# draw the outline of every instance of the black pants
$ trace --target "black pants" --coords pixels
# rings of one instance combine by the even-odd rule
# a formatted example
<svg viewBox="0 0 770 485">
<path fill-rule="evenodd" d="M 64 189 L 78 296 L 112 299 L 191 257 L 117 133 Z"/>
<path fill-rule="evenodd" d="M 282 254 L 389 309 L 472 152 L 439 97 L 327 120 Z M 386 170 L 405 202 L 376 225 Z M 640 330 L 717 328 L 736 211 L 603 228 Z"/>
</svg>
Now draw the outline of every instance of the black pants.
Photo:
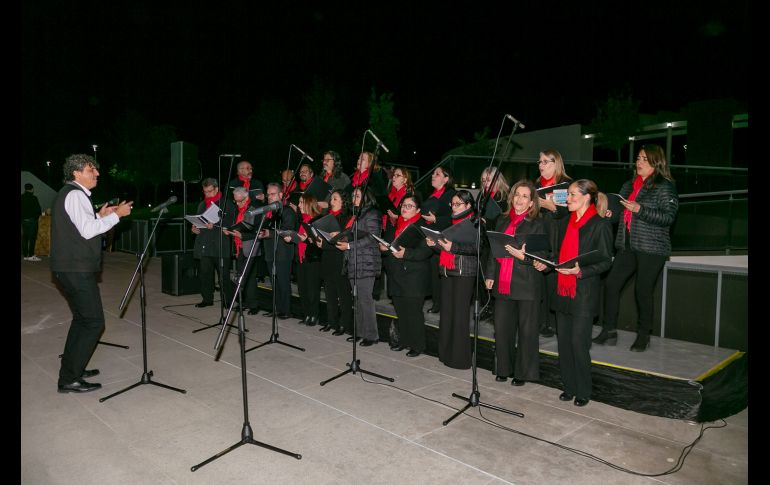
<svg viewBox="0 0 770 485">
<path fill-rule="evenodd" d="M 541 291 L 542 297 L 539 312 L 539 327 L 544 328 L 548 327 L 551 328 L 556 329 L 556 314 L 551 308 L 551 300 L 555 297 L 557 288 L 557 271 L 552 271 L 545 274 L 541 281 L 542 286 Z"/>
<path fill-rule="evenodd" d="M 653 323 L 654 295 L 655 285 L 668 257 L 635 251 L 628 249 L 622 249 L 617 254 L 605 282 L 604 309 L 604 328 L 614 331 L 617 327 L 621 291 L 632 275 L 636 274 L 635 285 L 635 294 L 638 313 L 637 332 L 641 334 L 648 334 L 652 331 Z"/>
<path fill-rule="evenodd" d="M 199 261 L 200 290 L 203 302 L 213 302 L 214 290 L 215 282 L 219 282 L 220 270 L 220 263 L 219 257 L 202 256 Z M 222 284 L 220 291 L 222 299 L 227 307 L 230 303 L 234 292 L 233 284 L 230 275 L 232 261 L 229 255 L 225 255 L 222 259 L 222 270 L 221 274 Z"/>
<path fill-rule="evenodd" d="M 303 313 L 305 317 L 318 317 L 319 311 L 320 294 L 321 278 L 320 274 L 321 270 L 321 265 L 320 261 L 308 261 L 307 259 L 301 263 L 297 263 L 297 275 L 298 291 Z"/>
<path fill-rule="evenodd" d="M 35 255 L 35 247 L 38 230 L 38 219 L 24 219 L 22 222 L 22 251 L 23 257 L 29 257 Z"/>
<path fill-rule="evenodd" d="M 431 296 L 433 304 L 432 303 L 432 308 L 441 308 L 442 296 L 442 290 L 441 292 L 443 278 L 440 277 L 439 270 L 439 254 L 435 254 L 430 258 L 431 276 L 431 286 L 432 292 Z"/>
<path fill-rule="evenodd" d="M 256 273 L 253 269 L 255 260 L 253 258 L 249 261 L 248 268 L 246 268 L 246 259 L 249 252 L 244 252 L 242 248 L 236 259 L 236 273 L 239 279 L 243 273 L 240 291 L 241 293 L 241 301 L 244 308 L 258 308 L 257 288 Z"/>
<path fill-rule="evenodd" d="M 349 279 L 341 273 L 344 257 L 342 252 L 335 249 L 334 252 L 324 251 L 322 256 L 321 271 L 325 292 L 327 313 L 327 324 L 334 328 L 343 330 L 348 333 L 352 333 L 352 294 Z"/>
<path fill-rule="evenodd" d="M 592 387 L 590 351 L 593 315 L 576 315 L 557 312 L 559 366 L 565 392 L 582 399 L 590 399 Z"/>
<path fill-rule="evenodd" d="M 506 298 L 498 297 L 496 301 L 496 306 L 494 319 L 495 337 L 495 351 L 497 359 L 497 375 L 506 377 L 511 375 L 517 379 L 532 381 L 539 380 L 539 328 L 538 317 L 540 302 L 536 300 L 511 300 Z"/>
<path fill-rule="evenodd" d="M 68 333 L 61 361 L 58 381 L 58 385 L 65 385 L 73 382 L 80 378 L 93 354 L 99 339 L 105 328 L 105 322 L 101 298 L 97 282 L 98 273 L 54 272 L 54 277 L 61 287 L 71 311 L 73 318 Z"/>
<path fill-rule="evenodd" d="M 398 318 L 399 345 L 410 348 L 412 350 L 422 353 L 425 349 L 425 321 L 423 311 L 424 296 L 393 296 L 393 302 Z"/>
<path fill-rule="evenodd" d="M 272 274 L 273 268 L 273 262 L 270 260 L 266 260 L 267 266 L 270 273 L 274 280 L 273 289 L 275 293 L 276 311 L 279 314 L 283 314 L 290 315 L 291 305 L 291 284 L 292 260 L 281 260 L 275 261 L 275 275 Z"/>
<path fill-rule="evenodd" d="M 451 276 L 441 278 L 442 303 L 440 315 L 438 352 L 440 361 L 449 367 L 460 369 L 467 369 L 471 367 L 470 315 L 470 306 L 475 284 L 475 276 Z"/>
</svg>

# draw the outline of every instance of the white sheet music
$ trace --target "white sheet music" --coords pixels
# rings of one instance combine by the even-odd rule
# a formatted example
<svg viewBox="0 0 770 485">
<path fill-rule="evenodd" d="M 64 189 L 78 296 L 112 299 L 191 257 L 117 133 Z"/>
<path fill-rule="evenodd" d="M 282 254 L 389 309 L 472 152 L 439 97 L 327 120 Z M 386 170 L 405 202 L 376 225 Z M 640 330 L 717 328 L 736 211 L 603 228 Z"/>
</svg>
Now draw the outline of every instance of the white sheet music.
<svg viewBox="0 0 770 485">
<path fill-rule="evenodd" d="M 199 228 L 206 228 L 208 223 L 215 224 L 219 222 L 219 208 L 216 203 L 212 203 L 209 207 L 204 213 L 197 215 L 186 215 L 184 218 L 194 225 Z"/>
</svg>

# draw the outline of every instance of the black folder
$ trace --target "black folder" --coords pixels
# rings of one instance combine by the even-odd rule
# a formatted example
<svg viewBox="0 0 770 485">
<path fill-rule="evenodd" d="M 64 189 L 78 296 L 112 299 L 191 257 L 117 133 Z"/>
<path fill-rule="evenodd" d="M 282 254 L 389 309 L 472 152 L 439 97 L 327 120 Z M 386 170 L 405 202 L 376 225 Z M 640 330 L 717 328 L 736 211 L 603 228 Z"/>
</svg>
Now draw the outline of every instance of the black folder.
<svg viewBox="0 0 770 485">
<path fill-rule="evenodd" d="M 387 195 L 377 195 L 375 197 L 377 206 L 383 215 L 387 215 L 387 211 L 391 210 L 394 214 L 399 215 L 400 213 L 399 209 L 396 207 Z"/>
<path fill-rule="evenodd" d="M 321 237 L 329 244 L 334 245 L 338 242 L 342 241 L 345 242 L 352 241 L 355 235 L 353 231 L 353 226 L 352 226 L 340 232 L 336 236 L 332 236 L 327 232 L 316 228 L 316 230 Z M 357 235 L 359 240 L 368 237 L 371 233 L 359 229 Z"/>
<path fill-rule="evenodd" d="M 426 216 L 429 212 L 435 215 L 439 210 L 441 202 L 437 198 L 433 197 L 429 197 L 423 201 L 421 205 L 421 213 Z"/>
<path fill-rule="evenodd" d="M 531 258 L 557 269 L 560 268 L 573 268 L 576 262 L 584 266 L 597 263 L 604 259 L 601 253 L 597 250 L 591 250 L 576 257 L 560 263 L 548 260 L 539 256 L 525 252 L 525 255 Z"/>
<path fill-rule="evenodd" d="M 301 238 L 299 236 L 298 232 L 293 230 L 282 230 L 278 229 L 277 232 L 279 237 L 282 238 L 288 235 L 291 239 L 291 243 L 297 243 L 302 242 Z"/>
<path fill-rule="evenodd" d="M 416 224 L 418 223 L 412 223 L 406 228 L 390 243 L 378 236 L 371 234 L 371 236 L 380 243 L 384 245 L 393 252 L 399 251 L 402 247 L 410 249 L 416 248 L 425 237 Z"/>
<path fill-rule="evenodd" d="M 313 180 L 309 184 L 302 193 L 306 193 L 314 196 L 317 201 L 325 201 L 327 196 L 332 192 L 332 186 L 324 181 L 322 177 L 314 176 Z"/>
<path fill-rule="evenodd" d="M 328 214 L 310 223 L 311 227 L 322 230 L 328 233 L 333 232 L 342 231 L 338 220 L 333 214 Z"/>
<path fill-rule="evenodd" d="M 492 254 L 495 258 L 507 258 L 514 257 L 505 249 L 505 245 L 511 245 L 516 249 L 520 249 L 525 242 L 527 252 L 535 252 L 546 251 L 550 249 L 550 244 L 546 234 L 538 233 L 511 236 L 502 232 L 490 231 L 486 232 L 489 241 Z"/>
<path fill-rule="evenodd" d="M 491 197 L 489 197 L 485 211 L 483 216 L 486 221 L 490 221 L 495 219 L 502 213 L 502 209 L 497 201 L 496 201 Z"/>
<path fill-rule="evenodd" d="M 547 186 L 536 189 L 539 197 L 544 198 L 545 195 L 552 192 L 557 189 L 567 189 L 571 182 L 566 181 Z"/>
<path fill-rule="evenodd" d="M 450 226 L 442 231 L 437 231 L 420 225 L 419 228 L 423 233 L 426 238 L 434 240 L 441 239 L 445 239 L 455 243 L 468 244 L 476 242 L 477 231 L 470 219 L 466 219 L 458 223 Z"/>
<path fill-rule="evenodd" d="M 243 220 L 242 221 L 227 228 L 228 230 L 233 231 L 238 231 L 242 233 L 249 232 L 253 230 L 254 226 Z"/>
</svg>

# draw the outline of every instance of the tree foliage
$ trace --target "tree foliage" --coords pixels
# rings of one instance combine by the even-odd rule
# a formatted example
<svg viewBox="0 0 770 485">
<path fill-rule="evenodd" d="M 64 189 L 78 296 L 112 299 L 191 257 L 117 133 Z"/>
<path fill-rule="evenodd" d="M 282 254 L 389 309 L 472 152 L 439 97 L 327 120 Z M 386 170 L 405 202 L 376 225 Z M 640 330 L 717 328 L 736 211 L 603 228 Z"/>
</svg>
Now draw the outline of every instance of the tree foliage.
<svg viewBox="0 0 770 485">
<path fill-rule="evenodd" d="M 323 82 L 316 78 L 307 94 L 303 96 L 304 106 L 300 114 L 301 121 L 304 128 L 304 135 L 300 142 L 304 150 L 313 156 L 317 155 L 316 161 L 320 159 L 324 150 L 334 149 L 341 144 L 344 127 L 341 117 L 335 108 L 335 94 L 328 84 Z"/>
<path fill-rule="evenodd" d="M 383 93 L 378 96 L 374 87 L 372 87 L 370 96 L 368 101 L 369 115 L 369 127 L 388 148 L 390 152 L 385 154 L 384 150 L 380 152 L 380 159 L 391 160 L 398 160 L 400 153 L 400 145 L 398 134 L 400 123 L 394 112 L 394 108 L 393 93 L 387 92 Z"/>
<path fill-rule="evenodd" d="M 628 88 L 624 90 L 612 93 L 607 98 L 597 106 L 597 115 L 590 123 L 588 128 L 591 132 L 596 133 L 595 144 L 615 150 L 618 162 L 622 161 L 621 150 L 629 142 L 628 138 L 635 133 L 639 125 L 639 101 L 634 101 Z"/>
</svg>

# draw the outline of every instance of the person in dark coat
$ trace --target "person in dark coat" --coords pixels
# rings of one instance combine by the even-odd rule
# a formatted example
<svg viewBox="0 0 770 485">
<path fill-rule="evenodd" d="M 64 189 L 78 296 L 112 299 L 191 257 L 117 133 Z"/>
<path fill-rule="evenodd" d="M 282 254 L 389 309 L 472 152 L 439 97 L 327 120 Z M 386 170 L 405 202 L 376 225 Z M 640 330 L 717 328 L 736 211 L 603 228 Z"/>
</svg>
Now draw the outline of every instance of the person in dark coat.
<svg viewBox="0 0 770 485">
<path fill-rule="evenodd" d="M 575 406 L 585 406 L 590 400 L 592 390 L 590 349 L 593 318 L 598 312 L 600 302 L 601 274 L 609 269 L 612 263 L 612 243 L 611 224 L 608 219 L 598 216 L 595 206 L 598 190 L 595 182 L 582 178 L 569 185 L 567 203 L 570 216 L 558 222 L 557 243 L 552 254 L 552 260 L 563 262 L 593 250 L 597 250 L 597 257 L 583 265 L 576 263 L 573 268 L 557 268 L 557 290 L 550 303 L 557 316 L 557 335 L 560 372 L 565 391 L 558 398 L 563 401 L 574 400 Z M 552 268 L 536 260 L 533 264 L 538 271 L 548 271 Z"/>
<path fill-rule="evenodd" d="M 495 351 L 497 360 L 496 377 L 497 382 L 505 382 L 508 376 L 513 375 L 512 385 L 521 386 L 527 381 L 539 381 L 539 324 L 538 317 L 542 287 L 542 274 L 533 268 L 533 259 L 525 255 L 526 247 L 525 243 L 519 250 L 508 244 L 505 248 L 512 257 L 496 258 L 490 254 L 486 267 L 486 287 L 494 291 L 496 308 L 494 315 L 495 339 Z M 513 185 L 508 204 L 511 210 L 499 217 L 496 231 L 515 236 L 525 236 L 531 234 L 545 234 L 542 219 L 538 219 L 539 203 L 535 187 L 531 182 L 524 180 Z M 546 250 L 534 254 L 544 257 L 549 254 Z"/>
<path fill-rule="evenodd" d="M 623 184 L 619 194 L 627 200 L 619 200 L 623 208 L 615 240 L 616 256 L 605 282 L 605 296 L 604 319 L 602 331 L 593 341 L 598 344 L 616 345 L 617 339 L 617 324 L 621 291 L 630 278 L 635 275 L 635 291 L 638 314 L 637 337 L 630 350 L 640 352 L 648 349 L 652 327 L 655 284 L 671 252 L 670 228 L 675 220 L 679 204 L 677 191 L 673 183 L 663 149 L 657 145 L 648 144 L 642 147 L 637 156 L 633 178 Z"/>
<path fill-rule="evenodd" d="M 327 316 L 327 323 L 318 330 L 323 331 L 334 330 L 333 335 L 338 336 L 346 333 L 352 336 L 352 296 L 350 282 L 344 272 L 344 253 L 335 246 L 320 240 L 316 243 L 322 248 L 321 263 L 321 275 L 323 282 L 326 300 Z M 342 189 L 334 189 L 329 200 L 329 208 L 327 212 L 336 218 L 341 229 L 345 227 L 351 216 L 348 202 Z"/>
<path fill-rule="evenodd" d="M 475 286 L 478 267 L 477 249 L 474 243 L 464 244 L 441 239 L 436 243 L 426 237 L 426 243 L 439 253 L 439 270 L 441 277 L 441 302 L 438 351 L 440 361 L 449 367 L 460 369 L 467 369 L 471 367 L 470 316 L 470 306 Z M 452 215 L 450 224 L 457 224 L 474 216 L 474 198 L 467 190 L 458 190 L 451 198 Z"/>
<path fill-rule="evenodd" d="M 35 255 L 35 246 L 38 230 L 38 221 L 42 211 L 38 198 L 34 194 L 34 188 L 32 184 L 26 182 L 25 187 L 25 191 L 21 196 L 21 213 L 22 235 L 22 249 L 23 259 L 27 261 L 40 261 L 40 258 Z"/>
<path fill-rule="evenodd" d="M 350 179 L 342 170 L 342 162 L 339 153 L 332 150 L 324 152 L 322 163 L 323 168 L 322 175 L 324 182 L 328 183 L 333 189 L 345 189 L 350 183 Z M 329 203 L 331 196 L 331 191 L 328 196 L 323 200 L 319 200 L 318 204 L 320 208 L 325 209 L 329 208 Z"/>
<path fill-rule="evenodd" d="M 573 180 L 566 173 L 562 155 L 556 149 L 547 149 L 540 152 L 538 166 L 540 175 L 535 182 L 536 189 L 542 189 Z M 555 200 L 555 192 L 560 192 L 566 193 L 567 187 L 552 191 L 546 191 L 539 197 L 540 215 L 549 233 L 555 235 L 558 221 L 569 216 L 566 205 Z M 556 272 L 551 272 L 546 274 L 542 284 L 542 299 L 540 311 L 540 334 L 545 337 L 552 337 L 556 330 L 555 314 L 551 309 L 550 300 L 556 291 Z M 551 247 L 555 247 L 556 241 L 551 240 Z"/>
<path fill-rule="evenodd" d="M 213 178 L 206 178 L 201 183 L 204 196 L 204 200 L 198 205 L 197 214 L 202 214 L 213 204 L 218 205 L 220 209 L 221 225 L 208 223 L 205 229 L 192 225 L 191 230 L 196 235 L 193 253 L 194 258 L 199 260 L 199 267 L 200 289 L 202 301 L 195 305 L 199 308 L 213 305 L 214 285 L 215 274 L 219 277 L 222 302 L 227 306 L 231 302 L 234 288 L 230 275 L 232 257 L 231 256 L 231 237 L 220 233 L 219 227 L 227 228 L 234 224 L 234 214 L 235 208 L 229 204 L 225 208 L 226 199 L 222 197 L 217 180 Z"/>
<path fill-rule="evenodd" d="M 388 285 L 398 320 L 399 342 L 391 345 L 391 350 L 398 351 L 409 348 L 408 357 L 416 357 L 425 351 L 425 321 L 423 311 L 423 304 L 425 297 L 430 291 L 430 259 L 433 253 L 422 238 L 415 248 L 402 247 L 394 252 L 381 244 L 380 249 L 383 253 L 384 266 L 388 279 Z M 400 203 L 400 214 L 395 224 L 388 227 L 382 236 L 390 243 L 412 224 L 422 225 L 419 200 L 413 195 L 405 195 Z"/>
<path fill-rule="evenodd" d="M 367 236 L 354 239 L 352 233 L 345 242 L 341 241 L 337 243 L 337 248 L 345 252 L 345 263 L 346 273 L 351 282 L 351 287 L 357 285 L 357 300 L 354 304 L 355 320 L 357 326 L 356 333 L 362 338 L 360 346 L 370 346 L 377 343 L 379 339 L 374 301 L 372 294 L 375 279 L 381 272 L 381 259 L 378 243 L 372 238 Z M 357 230 L 380 236 L 382 223 L 382 215 L 376 207 L 376 201 L 371 190 L 367 190 L 364 197 L 359 186 L 352 191 L 352 200 L 354 208 L 354 214 L 346 226 L 356 228 L 355 222 L 358 218 Z M 352 336 L 348 339 L 352 342 Z"/>
<path fill-rule="evenodd" d="M 297 283 L 300 302 L 303 310 L 304 318 L 299 322 L 309 326 L 316 326 L 319 321 L 319 313 L 321 278 L 321 250 L 316 246 L 315 242 L 308 233 L 304 225 L 300 224 L 297 231 L 300 241 L 295 246 L 295 262 L 297 269 Z M 304 192 L 299 199 L 298 204 L 300 223 L 309 224 L 320 216 L 320 211 L 317 205 L 315 196 Z M 284 242 L 291 242 L 290 236 L 284 236 Z"/>
<path fill-rule="evenodd" d="M 239 229 L 231 230 L 223 229 L 223 233 L 228 236 L 232 236 L 235 248 L 236 270 L 239 278 L 243 275 L 240 291 L 241 301 L 235 303 L 243 303 L 244 311 L 248 308 L 248 314 L 256 315 L 259 311 L 257 292 L 257 281 L 255 267 L 255 256 L 261 248 L 257 247 L 251 250 L 251 244 L 260 244 L 256 239 L 255 228 Z M 248 211 L 257 208 L 249 195 L 249 191 L 244 187 L 236 187 L 232 194 L 235 208 L 228 211 L 232 213 L 229 217 L 234 218 L 234 223 L 248 222 Z M 251 252 L 251 260 L 247 260 Z"/>
<path fill-rule="evenodd" d="M 433 191 L 424 201 L 422 205 L 422 216 L 429 228 L 440 231 L 450 226 L 452 222 L 452 209 L 450 205 L 452 198 L 455 194 L 454 183 L 450 170 L 446 167 L 436 167 L 431 177 L 431 184 Z M 432 306 L 427 313 L 439 313 L 441 308 L 441 286 L 442 280 L 439 276 L 439 254 L 433 254 L 431 268 L 431 284 Z"/>
</svg>

